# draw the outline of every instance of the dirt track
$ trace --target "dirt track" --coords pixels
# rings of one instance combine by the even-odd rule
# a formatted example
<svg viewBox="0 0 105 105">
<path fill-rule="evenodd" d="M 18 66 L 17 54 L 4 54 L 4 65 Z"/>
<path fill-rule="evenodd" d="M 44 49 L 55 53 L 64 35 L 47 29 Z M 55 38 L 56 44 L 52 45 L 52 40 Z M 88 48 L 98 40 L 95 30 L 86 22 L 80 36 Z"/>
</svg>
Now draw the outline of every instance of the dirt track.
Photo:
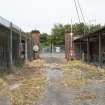
<svg viewBox="0 0 105 105">
<path fill-rule="evenodd" d="M 86 64 L 77 64 L 73 63 L 73 65 L 71 64 L 65 64 L 64 59 L 64 55 L 62 54 L 48 54 L 50 55 L 45 55 L 43 56 L 44 58 L 47 62 L 45 66 L 46 66 L 46 75 L 48 79 L 48 85 L 46 88 L 46 90 L 42 96 L 37 104 L 38 105 L 105 105 L 105 80 L 104 75 L 102 76 L 103 73 L 101 72 L 97 72 L 96 68 L 91 66 L 87 66 Z M 94 69 L 94 70 L 92 69 L 93 67 Z"/>
</svg>

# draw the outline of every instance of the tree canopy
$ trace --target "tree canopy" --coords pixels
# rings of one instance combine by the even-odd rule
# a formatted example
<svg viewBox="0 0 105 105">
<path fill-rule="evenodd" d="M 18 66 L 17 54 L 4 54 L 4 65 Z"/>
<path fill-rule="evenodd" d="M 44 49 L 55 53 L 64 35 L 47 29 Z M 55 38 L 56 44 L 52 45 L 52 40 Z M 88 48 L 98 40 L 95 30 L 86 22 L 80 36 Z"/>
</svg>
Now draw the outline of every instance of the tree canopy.
<svg viewBox="0 0 105 105">
<path fill-rule="evenodd" d="M 64 45 L 64 40 L 65 40 L 64 36 L 66 31 L 70 31 L 71 29 L 71 24 L 64 24 L 66 25 L 60 24 L 55 24 L 51 31 L 51 35 L 49 35 L 46 33 L 42 33 L 41 36 L 41 44 L 45 46 L 47 46 L 51 43 L 53 43 L 55 45 Z M 77 35 L 83 35 L 85 33 L 86 34 L 90 32 L 92 32 L 101 28 L 102 26 L 100 24 L 96 25 L 86 25 L 83 23 L 76 23 L 72 25 L 74 35 L 76 36 Z"/>
<path fill-rule="evenodd" d="M 42 33 L 40 36 L 40 42 L 42 47 L 48 46 L 50 44 L 50 40 L 51 40 L 49 35 L 46 33 Z"/>
<path fill-rule="evenodd" d="M 65 37 L 64 39 L 65 31 L 70 31 L 71 29 L 71 24 L 61 25 L 63 24 L 58 24 L 54 25 L 54 27 L 52 29 L 52 34 L 51 32 L 52 40 L 53 44 L 58 45 L 56 44 L 61 44 L 59 45 L 64 44 L 64 41 Z M 86 25 L 83 23 L 76 23 L 72 25 L 74 35 L 76 36 L 77 35 L 83 35 L 85 33 L 86 34 L 90 32 L 92 32 L 101 28 L 102 26 L 100 24 L 96 25 Z"/>
</svg>

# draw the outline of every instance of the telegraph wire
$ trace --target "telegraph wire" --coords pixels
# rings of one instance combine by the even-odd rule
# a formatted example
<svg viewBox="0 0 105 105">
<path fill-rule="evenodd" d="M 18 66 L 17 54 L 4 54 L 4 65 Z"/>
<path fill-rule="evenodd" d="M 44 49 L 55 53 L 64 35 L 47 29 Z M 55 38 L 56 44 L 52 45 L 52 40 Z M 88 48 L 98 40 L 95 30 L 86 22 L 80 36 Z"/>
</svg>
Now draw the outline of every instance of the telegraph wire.
<svg viewBox="0 0 105 105">
<path fill-rule="evenodd" d="M 81 22 L 80 16 L 81 15 L 83 20 L 84 26 L 84 36 L 86 34 L 86 30 L 85 27 L 86 23 L 85 19 L 82 8 L 81 7 L 79 0 L 74 0 L 76 10 L 79 21 L 80 24 Z M 79 10 L 80 12 L 80 13 L 79 15 Z M 78 9 L 78 7 L 79 7 L 79 8 Z"/>
<path fill-rule="evenodd" d="M 77 14 L 79 22 L 80 24 L 81 22 L 79 14 L 78 7 L 76 1 L 77 0 L 74 0 L 75 7 Z"/>
<path fill-rule="evenodd" d="M 83 12 L 83 11 L 80 4 L 79 0 L 77 0 L 78 5 L 81 13 L 81 15 L 85 24 L 86 24 L 85 18 Z"/>
</svg>

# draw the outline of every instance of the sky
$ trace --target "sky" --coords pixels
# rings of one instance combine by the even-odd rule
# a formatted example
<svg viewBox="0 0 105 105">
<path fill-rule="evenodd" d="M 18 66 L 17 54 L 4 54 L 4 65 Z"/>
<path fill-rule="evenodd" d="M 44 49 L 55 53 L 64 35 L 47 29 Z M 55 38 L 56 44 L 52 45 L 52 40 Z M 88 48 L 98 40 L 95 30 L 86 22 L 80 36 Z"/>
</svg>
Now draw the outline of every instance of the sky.
<svg viewBox="0 0 105 105">
<path fill-rule="evenodd" d="M 67 24 L 71 22 L 71 18 L 73 22 L 73 23 L 78 22 L 78 19 L 75 7 L 74 0 L 0 0 L 0 16 L 1 16 L 12 22 L 20 27 L 26 32 L 28 32 L 34 29 L 37 29 L 41 31 L 42 32 L 46 32 L 50 34 L 51 32 L 52 27 L 53 29 L 54 24 L 59 24 L 59 23 L 63 24 Z M 82 10 L 83 8 L 83 14 L 84 12 L 85 19 L 88 24 L 97 24 L 99 23 L 104 25 L 105 23 L 105 12 L 104 14 L 105 8 L 105 0 L 79 0 L 79 1 L 81 5 Z M 82 18 L 81 21 L 83 21 Z"/>
</svg>

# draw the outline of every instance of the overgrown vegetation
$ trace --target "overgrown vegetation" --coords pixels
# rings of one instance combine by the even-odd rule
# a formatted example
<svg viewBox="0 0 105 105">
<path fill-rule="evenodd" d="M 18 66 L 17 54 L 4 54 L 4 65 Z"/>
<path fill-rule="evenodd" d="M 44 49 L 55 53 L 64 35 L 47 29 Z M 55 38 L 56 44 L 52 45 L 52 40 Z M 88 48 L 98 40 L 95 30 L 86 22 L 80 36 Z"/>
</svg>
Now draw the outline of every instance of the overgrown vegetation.
<svg viewBox="0 0 105 105">
<path fill-rule="evenodd" d="M 41 94 L 43 92 L 47 82 L 46 77 L 44 74 L 43 67 L 44 61 L 40 60 L 36 60 L 38 61 L 29 62 L 22 68 L 20 69 L 22 70 L 18 70 L 18 69 L 14 72 L 9 74 L 5 74 L 1 77 L 0 78 L 0 96 L 5 96 L 3 97 L 7 96 L 10 97 L 12 105 L 31 105 L 37 101 Z"/>
<path fill-rule="evenodd" d="M 104 70 L 99 68 L 92 65 L 88 65 L 80 62 L 81 61 L 70 61 L 70 63 L 64 67 L 64 84 L 68 86 L 75 87 L 79 87 L 84 85 L 88 83 L 88 80 L 105 80 L 105 72 Z"/>
<path fill-rule="evenodd" d="M 79 61 L 71 61 L 66 65 L 64 65 L 64 69 L 63 73 L 64 75 L 63 80 L 64 78 L 63 82 L 65 87 L 70 88 L 71 94 L 73 93 L 73 101 L 77 104 L 81 105 L 85 103 L 87 104 L 91 104 L 95 103 L 94 105 L 97 103 L 101 103 L 101 104 L 105 101 L 100 102 L 100 100 L 104 100 L 105 96 L 104 94 L 105 80 L 105 70 L 92 65 L 90 65 L 83 63 Z"/>
</svg>

